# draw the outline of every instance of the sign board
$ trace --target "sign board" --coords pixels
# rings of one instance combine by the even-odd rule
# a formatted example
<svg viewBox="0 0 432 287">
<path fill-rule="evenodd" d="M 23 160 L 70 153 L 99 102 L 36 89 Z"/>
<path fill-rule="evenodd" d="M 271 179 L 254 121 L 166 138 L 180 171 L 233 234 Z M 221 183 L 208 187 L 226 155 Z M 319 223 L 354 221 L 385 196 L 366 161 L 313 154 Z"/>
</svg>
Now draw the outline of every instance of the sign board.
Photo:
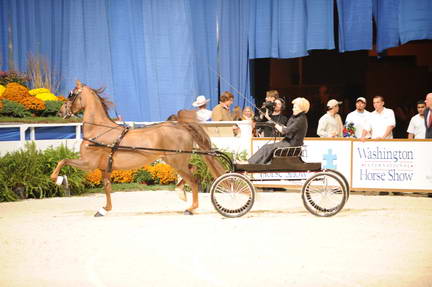
<svg viewBox="0 0 432 287">
<path fill-rule="evenodd" d="M 352 178 L 352 188 L 358 189 L 381 190 L 417 190 L 432 191 L 432 146 L 431 142 L 423 141 L 416 141 L 415 144 L 411 141 L 368 141 L 364 142 L 358 141 L 353 141 L 353 150 L 352 159 L 353 163 Z"/>
</svg>

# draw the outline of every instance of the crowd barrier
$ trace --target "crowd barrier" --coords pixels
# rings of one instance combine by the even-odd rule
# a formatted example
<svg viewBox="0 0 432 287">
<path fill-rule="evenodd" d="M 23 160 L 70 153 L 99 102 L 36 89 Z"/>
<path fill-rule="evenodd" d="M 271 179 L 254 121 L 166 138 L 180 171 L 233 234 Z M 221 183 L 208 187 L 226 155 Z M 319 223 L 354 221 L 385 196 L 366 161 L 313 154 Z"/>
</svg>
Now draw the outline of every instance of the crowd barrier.
<svg viewBox="0 0 432 287">
<path fill-rule="evenodd" d="M 348 180 L 352 190 L 363 191 L 385 191 L 432 192 L 432 140 L 408 140 L 404 139 L 382 140 L 367 140 L 363 142 L 356 139 L 305 138 L 303 159 L 307 162 L 321 162 L 323 167 L 339 170 Z M 77 123 L 69 124 L 28 124 L 0 125 L 0 156 L 24 147 L 27 142 L 33 141 L 39 149 L 58 146 L 62 144 L 75 151 L 79 151 L 79 147 L 82 140 L 82 124 Z M 218 148 L 236 153 L 246 152 L 248 156 L 254 153 L 260 146 L 278 139 L 270 138 L 252 138 L 250 123 L 242 121 L 238 122 L 207 122 L 202 125 Z M 144 122 L 121 122 L 133 128 L 138 128 L 150 123 Z M 233 129 L 234 124 L 240 128 L 240 133 L 234 136 Z M 266 180 L 262 185 L 276 185 L 270 180 Z M 307 174 L 292 173 L 293 177 L 307 176 Z M 277 177 L 277 174 L 262 175 Z"/>
</svg>

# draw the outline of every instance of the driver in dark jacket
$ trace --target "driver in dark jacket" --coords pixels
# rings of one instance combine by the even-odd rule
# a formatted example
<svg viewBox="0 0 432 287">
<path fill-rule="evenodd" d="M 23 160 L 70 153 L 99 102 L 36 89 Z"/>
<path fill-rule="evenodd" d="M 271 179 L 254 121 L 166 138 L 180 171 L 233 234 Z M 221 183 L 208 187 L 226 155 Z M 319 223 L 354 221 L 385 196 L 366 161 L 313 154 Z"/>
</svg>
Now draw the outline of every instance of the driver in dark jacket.
<svg viewBox="0 0 432 287">
<path fill-rule="evenodd" d="M 268 164 L 271 160 L 275 149 L 280 148 L 294 146 L 302 146 L 304 138 L 306 135 L 308 126 L 306 114 L 309 110 L 310 104 L 308 100 L 304 98 L 297 98 L 292 101 L 293 107 L 293 114 L 287 122 L 286 126 L 276 123 L 275 128 L 285 137 L 280 141 L 275 143 L 267 144 L 261 147 L 248 161 L 249 164 Z"/>
</svg>

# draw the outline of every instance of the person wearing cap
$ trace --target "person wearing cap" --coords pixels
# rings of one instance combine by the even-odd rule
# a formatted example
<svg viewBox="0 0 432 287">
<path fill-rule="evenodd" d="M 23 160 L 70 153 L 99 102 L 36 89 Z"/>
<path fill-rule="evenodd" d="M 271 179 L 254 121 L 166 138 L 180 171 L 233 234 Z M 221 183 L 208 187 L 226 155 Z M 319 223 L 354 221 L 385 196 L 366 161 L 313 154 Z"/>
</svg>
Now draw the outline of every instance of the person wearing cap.
<svg viewBox="0 0 432 287">
<path fill-rule="evenodd" d="M 282 125 L 277 123 L 275 124 L 275 128 L 279 131 L 284 138 L 280 142 L 266 144 L 260 148 L 257 152 L 250 157 L 247 163 L 251 164 L 266 164 L 270 163 L 275 149 L 280 148 L 294 146 L 302 146 L 307 132 L 308 124 L 306 114 L 309 110 L 310 104 L 308 100 L 304 98 L 297 98 L 292 101 L 293 107 L 293 113 L 286 125 Z M 241 163 L 245 163 L 247 162 L 238 162 Z"/>
<path fill-rule="evenodd" d="M 343 103 L 333 99 L 332 99 L 327 102 L 327 112 L 319 119 L 317 131 L 318 136 L 323 137 L 343 137 L 343 125 L 342 120 L 339 114 L 338 115 L 339 109 L 339 105 Z"/>
<path fill-rule="evenodd" d="M 230 112 L 230 107 L 232 104 L 234 100 L 234 96 L 231 92 L 225 91 L 220 97 L 220 104 L 219 104 L 213 108 L 211 117 L 212 121 L 231 121 L 233 120 L 232 115 Z"/>
<path fill-rule="evenodd" d="M 356 99 L 356 110 L 353 111 L 348 114 L 346 118 L 345 123 L 347 125 L 351 123 L 354 125 L 355 131 L 355 137 L 357 138 L 361 138 L 363 133 L 363 131 L 367 125 L 366 123 L 368 122 L 370 116 L 370 112 L 365 109 L 366 105 L 366 100 L 364 97 L 360 97 Z"/>
<path fill-rule="evenodd" d="M 191 105 L 197 108 L 197 111 L 196 112 L 198 121 L 206 121 L 210 120 L 213 112 L 207 109 L 207 104 L 210 100 L 211 99 L 206 99 L 205 96 L 201 95 L 196 98 L 196 100 Z"/>
<path fill-rule="evenodd" d="M 373 105 L 375 110 L 370 114 L 369 120 L 366 124 L 368 125 L 363 131 L 361 139 L 364 140 L 369 132 L 372 139 L 392 139 L 393 135 L 392 131 L 396 125 L 395 115 L 393 110 L 384 107 L 385 102 L 383 97 L 379 95 L 373 96 Z"/>
<path fill-rule="evenodd" d="M 426 128 L 424 116 L 425 106 L 425 102 L 421 100 L 420 99 L 417 103 L 417 108 L 418 114 L 412 117 L 409 123 L 407 130 L 408 135 L 408 139 L 425 139 L 426 132 Z"/>
</svg>

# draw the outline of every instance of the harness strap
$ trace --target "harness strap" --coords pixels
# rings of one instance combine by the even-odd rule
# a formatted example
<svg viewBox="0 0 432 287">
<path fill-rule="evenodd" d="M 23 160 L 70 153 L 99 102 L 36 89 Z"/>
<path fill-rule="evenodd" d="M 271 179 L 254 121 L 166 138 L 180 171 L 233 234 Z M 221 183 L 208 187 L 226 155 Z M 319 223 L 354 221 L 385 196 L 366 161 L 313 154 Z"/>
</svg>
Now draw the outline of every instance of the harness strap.
<svg viewBox="0 0 432 287">
<path fill-rule="evenodd" d="M 111 147 L 111 151 L 108 157 L 107 171 L 110 173 L 112 172 L 113 158 L 114 153 L 118 150 L 118 147 L 120 143 L 129 130 L 129 127 L 125 127 L 122 132 L 120 136 L 119 136 Z"/>
</svg>

